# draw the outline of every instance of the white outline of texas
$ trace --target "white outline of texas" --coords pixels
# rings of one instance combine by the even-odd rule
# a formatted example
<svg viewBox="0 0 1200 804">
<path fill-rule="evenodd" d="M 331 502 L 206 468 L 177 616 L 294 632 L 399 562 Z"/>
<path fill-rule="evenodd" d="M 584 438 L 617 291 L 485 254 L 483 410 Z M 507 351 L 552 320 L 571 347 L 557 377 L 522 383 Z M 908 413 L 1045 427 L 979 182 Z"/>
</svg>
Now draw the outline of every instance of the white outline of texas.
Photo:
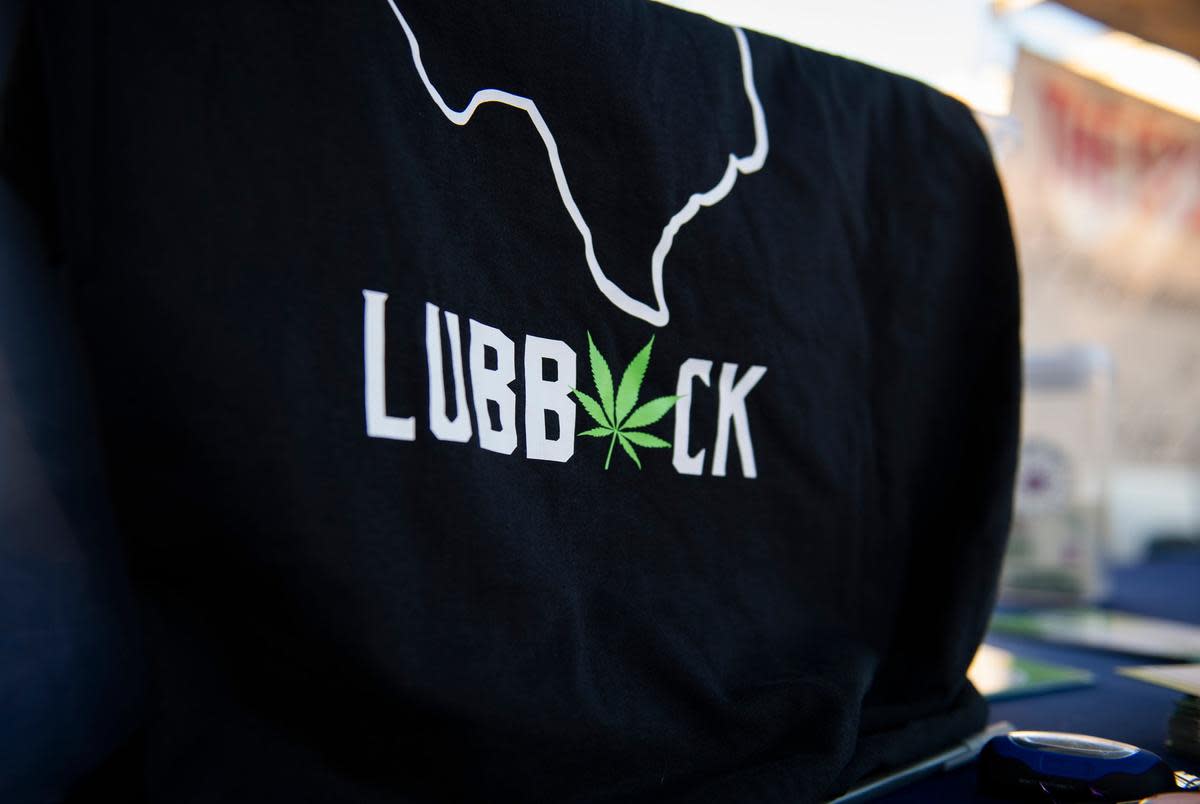
<svg viewBox="0 0 1200 804">
<path fill-rule="evenodd" d="M 653 307 L 630 296 L 607 277 L 596 258 L 592 234 L 571 193 L 554 137 L 534 101 L 529 98 L 496 89 L 483 89 L 476 92 L 466 107 L 460 112 L 450 108 L 430 80 L 421 58 L 419 44 L 413 31 L 393 0 L 387 0 L 409 43 L 414 65 L 429 95 L 448 120 L 459 126 L 465 126 L 471 119 L 476 109 L 486 103 L 500 103 L 523 110 L 527 114 L 544 143 L 554 176 L 563 204 L 583 239 L 587 264 L 598 289 L 619 309 L 656 327 L 666 326 L 670 318 L 665 296 L 663 280 L 664 263 L 678 231 L 696 215 L 701 208 L 716 205 L 729 194 L 736 182 L 738 175 L 754 173 L 764 165 L 769 146 L 765 117 L 754 83 L 752 58 L 746 36 L 740 28 L 733 28 L 740 55 L 744 89 L 752 111 L 756 145 L 749 155 L 741 157 L 731 153 L 721 179 L 709 190 L 691 195 L 683 207 L 669 219 L 652 254 L 651 273 L 657 307 Z"/>
</svg>

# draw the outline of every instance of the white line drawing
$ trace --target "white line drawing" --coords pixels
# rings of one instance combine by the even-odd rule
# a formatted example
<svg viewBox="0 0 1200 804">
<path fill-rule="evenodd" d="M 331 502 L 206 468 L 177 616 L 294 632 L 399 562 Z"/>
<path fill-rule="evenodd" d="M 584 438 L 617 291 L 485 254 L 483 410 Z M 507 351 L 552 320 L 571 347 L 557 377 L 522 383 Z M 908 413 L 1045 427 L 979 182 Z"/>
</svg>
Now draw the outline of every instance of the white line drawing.
<svg viewBox="0 0 1200 804">
<path fill-rule="evenodd" d="M 457 111 L 449 107 L 429 78 L 420 55 L 420 46 L 413 31 L 393 0 L 387 0 L 408 41 L 416 70 L 430 97 L 449 121 L 461 127 L 469 123 L 476 109 L 486 103 L 499 103 L 520 109 L 526 113 L 543 141 L 563 204 L 583 239 L 586 261 L 596 285 L 609 301 L 623 311 L 657 327 L 666 326 L 670 318 L 665 296 L 663 277 L 664 263 L 678 231 L 703 208 L 717 204 L 731 192 L 739 174 L 755 173 L 764 165 L 769 146 L 765 117 L 754 83 L 752 58 L 746 36 L 740 28 L 733 28 L 740 55 L 744 90 L 752 111 L 755 145 L 751 154 L 739 157 L 731 152 L 721 179 L 709 190 L 691 195 L 683 207 L 669 219 L 652 254 L 651 273 L 657 307 L 653 307 L 629 295 L 606 276 L 597 259 L 591 231 L 572 196 L 554 137 L 534 101 L 529 98 L 492 88 L 477 91 L 463 110 Z"/>
</svg>

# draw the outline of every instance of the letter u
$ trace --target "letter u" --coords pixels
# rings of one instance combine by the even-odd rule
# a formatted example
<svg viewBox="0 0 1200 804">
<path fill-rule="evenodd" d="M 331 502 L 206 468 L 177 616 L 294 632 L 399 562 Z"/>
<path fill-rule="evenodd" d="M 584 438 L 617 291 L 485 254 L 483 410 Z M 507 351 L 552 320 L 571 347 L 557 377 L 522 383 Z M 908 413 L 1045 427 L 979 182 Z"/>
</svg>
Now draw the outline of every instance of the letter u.
<svg viewBox="0 0 1200 804">
<path fill-rule="evenodd" d="M 426 302 L 426 345 L 429 387 L 429 419 L 431 431 L 439 441 L 468 442 L 472 435 L 472 427 L 466 399 L 463 358 L 458 316 L 448 311 L 444 313 L 449 340 L 453 373 L 455 408 L 455 417 L 451 419 L 447 417 L 441 335 L 439 321 L 439 307 Z"/>
</svg>

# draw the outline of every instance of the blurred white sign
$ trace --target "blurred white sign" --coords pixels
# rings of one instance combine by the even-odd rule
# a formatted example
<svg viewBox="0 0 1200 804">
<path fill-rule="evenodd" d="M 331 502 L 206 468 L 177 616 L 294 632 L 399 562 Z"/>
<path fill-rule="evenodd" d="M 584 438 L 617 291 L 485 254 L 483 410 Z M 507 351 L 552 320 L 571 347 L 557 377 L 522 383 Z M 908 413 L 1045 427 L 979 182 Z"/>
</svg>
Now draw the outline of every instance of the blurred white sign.
<svg viewBox="0 0 1200 804">
<path fill-rule="evenodd" d="M 1022 50 L 1014 78 L 1012 112 L 1022 126 L 1022 146 L 1009 174 L 1022 198 L 1053 225 L 1066 247 L 1087 257 L 1093 269 L 1104 273 L 1110 281 L 1133 293 L 1172 296 L 1191 303 L 1200 301 L 1200 123 L 1082 76 L 1068 68 Z"/>
</svg>

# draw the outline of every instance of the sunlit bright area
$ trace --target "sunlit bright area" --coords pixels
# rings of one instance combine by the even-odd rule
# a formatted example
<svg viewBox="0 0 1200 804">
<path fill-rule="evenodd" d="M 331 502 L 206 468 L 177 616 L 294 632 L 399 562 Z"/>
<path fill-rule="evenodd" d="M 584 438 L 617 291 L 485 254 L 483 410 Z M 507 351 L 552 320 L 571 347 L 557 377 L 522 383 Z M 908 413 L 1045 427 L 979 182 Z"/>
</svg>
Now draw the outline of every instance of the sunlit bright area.
<svg viewBox="0 0 1200 804">
<path fill-rule="evenodd" d="M 900 4 L 881 0 L 819 0 L 801 3 L 779 3 L 768 0 L 658 0 L 728 23 L 764 32 L 809 47 L 847 57 L 917 79 L 964 100 L 981 112 L 1006 115 L 1010 103 L 1012 73 L 1018 50 L 1022 46 L 1069 66 L 1072 70 L 1196 120 L 1200 120 L 1200 65 L 1194 58 L 1106 26 L 1062 6 L 1038 0 L 920 0 Z"/>
<path fill-rule="evenodd" d="M 800 3 L 782 3 L 764 0 L 669 0 L 668 4 L 706 15 L 720 21 L 771 34 L 811 48 L 852 58 L 894 72 L 914 77 L 952 94 L 970 97 L 973 103 L 990 112 L 1002 111 L 1007 103 L 1008 88 L 1000 78 L 1011 62 L 1011 49 L 993 24 L 992 5 L 988 0 L 916 0 L 900 4 L 883 0 L 818 0 Z"/>
</svg>

